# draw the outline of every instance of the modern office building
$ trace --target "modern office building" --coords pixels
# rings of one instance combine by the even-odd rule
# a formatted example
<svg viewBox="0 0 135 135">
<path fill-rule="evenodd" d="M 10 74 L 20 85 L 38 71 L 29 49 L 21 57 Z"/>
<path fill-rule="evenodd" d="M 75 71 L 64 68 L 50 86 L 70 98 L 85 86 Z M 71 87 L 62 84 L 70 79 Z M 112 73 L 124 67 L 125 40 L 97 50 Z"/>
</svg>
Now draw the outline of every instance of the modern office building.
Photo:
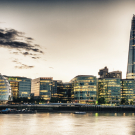
<svg viewBox="0 0 135 135">
<path fill-rule="evenodd" d="M 122 80 L 121 81 L 121 90 L 122 94 L 121 92 L 122 97 L 121 95 L 122 99 L 124 99 L 126 103 L 130 104 L 131 102 L 131 101 L 135 103 L 135 80 L 133 79 L 124 79 Z"/>
<path fill-rule="evenodd" d="M 73 102 L 80 103 L 84 103 L 95 104 L 95 103 L 97 99 L 97 78 L 95 76 L 89 75 L 79 75 L 75 77 L 70 81 L 72 84 L 71 97 L 73 100 Z"/>
<path fill-rule="evenodd" d="M 2 102 L 6 101 L 4 102 L 8 101 L 12 101 L 13 99 L 12 94 L 12 90 L 8 81 L 5 77 L 0 74 L 0 101 Z"/>
<path fill-rule="evenodd" d="M 34 97 L 38 97 L 45 100 L 49 101 L 51 98 L 51 93 L 52 89 L 53 79 L 52 77 L 42 77 L 34 79 L 32 81 L 31 93 L 34 93 Z"/>
<path fill-rule="evenodd" d="M 59 88 L 58 86 L 58 92 L 57 90 L 59 101 L 60 102 L 68 103 L 71 102 L 71 90 L 72 84 L 70 83 L 61 83 L 63 84 L 58 84 Z"/>
<path fill-rule="evenodd" d="M 98 74 L 100 75 L 100 78 L 117 78 L 122 79 L 122 72 L 120 71 L 116 71 L 108 72 L 108 68 L 107 67 L 103 67 L 105 68 L 99 70 Z"/>
<path fill-rule="evenodd" d="M 52 88 L 51 95 L 52 97 L 57 98 L 58 98 L 58 90 L 59 92 L 62 88 L 62 84 L 63 84 L 62 80 L 53 80 Z"/>
<path fill-rule="evenodd" d="M 30 98 L 31 90 L 31 79 L 29 78 L 24 77 L 12 76 L 5 76 L 9 82 L 11 86 L 13 94 L 13 96 L 15 99 L 20 98 Z"/>
<path fill-rule="evenodd" d="M 126 78 L 129 79 L 135 79 L 135 15 L 133 15 L 132 21 L 130 34 L 129 49 L 128 58 L 127 73 Z"/>
<path fill-rule="evenodd" d="M 116 78 L 99 78 L 98 81 L 98 98 L 100 98 L 104 97 L 104 98 L 106 102 L 106 104 L 120 104 L 121 98 L 121 86 L 120 79 Z"/>
</svg>

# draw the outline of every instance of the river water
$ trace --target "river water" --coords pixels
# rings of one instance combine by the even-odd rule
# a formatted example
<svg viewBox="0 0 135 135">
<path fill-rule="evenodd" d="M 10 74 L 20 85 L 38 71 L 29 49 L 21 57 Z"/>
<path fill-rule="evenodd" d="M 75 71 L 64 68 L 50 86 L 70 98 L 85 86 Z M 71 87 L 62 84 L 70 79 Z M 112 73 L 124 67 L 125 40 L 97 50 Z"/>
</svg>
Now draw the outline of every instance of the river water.
<svg viewBox="0 0 135 135">
<path fill-rule="evenodd" d="M 35 114 L 0 114 L 0 135 L 135 135 L 135 118 L 134 113 L 88 113 L 81 115 L 83 114 L 63 113 L 39 113 Z"/>
</svg>

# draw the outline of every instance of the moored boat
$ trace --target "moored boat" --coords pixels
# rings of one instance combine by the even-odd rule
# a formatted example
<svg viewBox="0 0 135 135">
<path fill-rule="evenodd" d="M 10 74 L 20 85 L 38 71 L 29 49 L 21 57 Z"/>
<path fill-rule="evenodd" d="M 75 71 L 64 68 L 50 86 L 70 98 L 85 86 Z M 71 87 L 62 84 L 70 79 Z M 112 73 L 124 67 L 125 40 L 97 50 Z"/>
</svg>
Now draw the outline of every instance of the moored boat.
<svg viewBox="0 0 135 135">
<path fill-rule="evenodd" d="M 74 112 L 74 114 L 86 114 L 86 112 Z"/>
</svg>

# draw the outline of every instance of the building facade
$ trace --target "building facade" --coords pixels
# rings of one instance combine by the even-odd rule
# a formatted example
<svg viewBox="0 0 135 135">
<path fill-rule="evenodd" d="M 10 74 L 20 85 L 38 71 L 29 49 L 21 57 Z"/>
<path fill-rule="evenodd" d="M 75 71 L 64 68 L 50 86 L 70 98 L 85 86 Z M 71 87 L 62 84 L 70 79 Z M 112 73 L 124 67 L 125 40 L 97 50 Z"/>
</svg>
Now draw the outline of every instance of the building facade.
<svg viewBox="0 0 135 135">
<path fill-rule="evenodd" d="M 13 99 L 12 94 L 12 90 L 8 81 L 5 77 L 0 74 L 0 101 L 3 101 L 1 102 L 6 101 L 12 101 Z"/>
<path fill-rule="evenodd" d="M 130 104 L 131 102 L 135 103 L 135 80 L 131 79 L 125 79 L 121 80 L 121 96 L 122 94 L 121 98 L 123 98 L 120 100 L 124 99 L 126 103 Z"/>
<path fill-rule="evenodd" d="M 73 99 L 73 102 L 80 103 L 84 103 L 95 104 L 95 103 L 97 99 L 97 78 L 95 76 L 87 75 L 79 75 L 77 76 L 70 81 L 72 84 L 71 98 Z"/>
<path fill-rule="evenodd" d="M 44 100 L 48 100 L 48 102 L 51 98 L 51 93 L 52 89 L 53 79 L 52 77 L 42 77 L 34 79 L 32 81 L 31 93 L 34 93 L 34 96 L 37 97 L 38 97 Z"/>
<path fill-rule="evenodd" d="M 104 98 L 106 102 L 106 104 L 120 104 L 121 100 L 121 84 L 120 79 L 116 78 L 99 78 L 98 81 L 98 99 L 104 97 Z"/>
<path fill-rule="evenodd" d="M 129 79 L 135 79 L 135 15 L 133 15 L 131 27 L 130 36 L 129 47 L 128 60 L 127 71 L 126 78 Z"/>
<path fill-rule="evenodd" d="M 31 90 L 31 79 L 29 78 L 24 77 L 12 76 L 5 76 L 9 82 L 11 86 L 13 94 L 13 96 L 15 99 L 20 98 L 30 98 Z"/>
</svg>

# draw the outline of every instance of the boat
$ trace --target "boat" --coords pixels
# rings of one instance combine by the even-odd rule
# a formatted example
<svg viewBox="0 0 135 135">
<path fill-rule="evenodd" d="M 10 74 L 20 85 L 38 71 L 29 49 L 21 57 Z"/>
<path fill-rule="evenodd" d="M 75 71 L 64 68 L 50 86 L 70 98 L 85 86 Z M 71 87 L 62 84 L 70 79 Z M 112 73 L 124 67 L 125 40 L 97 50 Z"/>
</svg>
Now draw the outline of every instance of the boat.
<svg viewBox="0 0 135 135">
<path fill-rule="evenodd" d="M 86 114 L 86 112 L 74 112 L 74 114 Z"/>
</svg>

